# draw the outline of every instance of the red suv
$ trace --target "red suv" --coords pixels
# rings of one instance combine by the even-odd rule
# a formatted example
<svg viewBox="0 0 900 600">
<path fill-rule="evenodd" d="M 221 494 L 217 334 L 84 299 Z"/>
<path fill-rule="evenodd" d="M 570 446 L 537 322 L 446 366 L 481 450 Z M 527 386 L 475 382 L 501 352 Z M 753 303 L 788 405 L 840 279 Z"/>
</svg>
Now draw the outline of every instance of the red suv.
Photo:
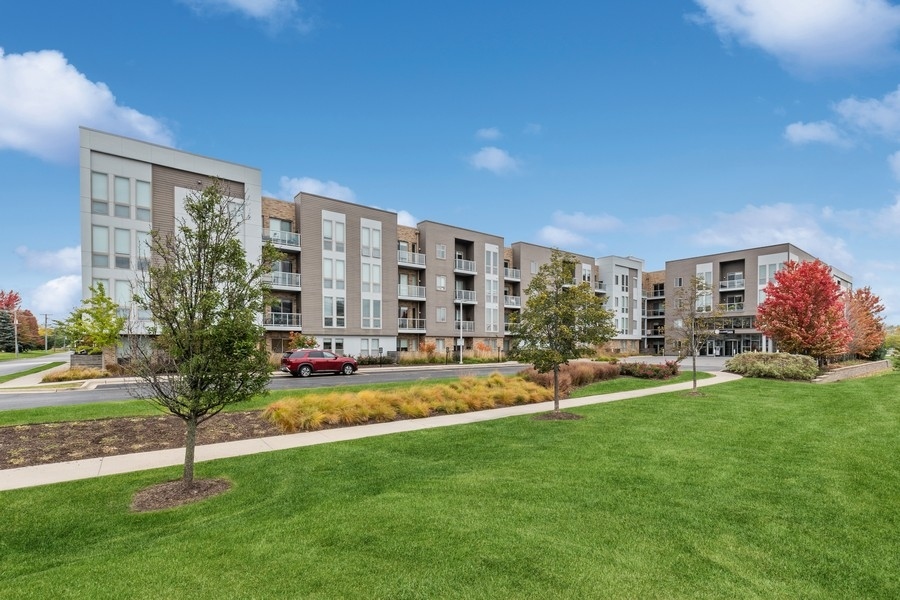
<svg viewBox="0 0 900 600">
<path fill-rule="evenodd" d="M 302 349 L 284 353 L 281 362 L 281 371 L 289 373 L 294 376 L 307 377 L 314 373 L 325 372 L 340 373 L 346 375 L 350 375 L 358 370 L 358 365 L 356 360 L 350 357 L 337 356 L 333 352 L 311 349 Z"/>
</svg>

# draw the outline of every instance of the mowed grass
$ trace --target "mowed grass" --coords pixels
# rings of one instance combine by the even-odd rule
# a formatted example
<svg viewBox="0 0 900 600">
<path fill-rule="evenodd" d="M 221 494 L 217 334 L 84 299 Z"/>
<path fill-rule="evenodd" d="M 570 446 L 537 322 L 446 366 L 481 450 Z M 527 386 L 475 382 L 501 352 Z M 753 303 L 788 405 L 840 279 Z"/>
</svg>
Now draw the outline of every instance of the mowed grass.
<svg viewBox="0 0 900 600">
<path fill-rule="evenodd" d="M 28 375 L 45 371 L 64 364 L 63 362 L 53 362 L 42 365 L 18 372 L 0 376 L 0 383 L 4 383 Z"/>
<path fill-rule="evenodd" d="M 704 388 L 702 396 L 672 393 L 574 409 L 587 418 L 576 421 L 539 421 L 523 417 L 317 446 L 198 464 L 200 477 L 228 477 L 235 487 L 224 495 L 191 506 L 150 514 L 130 514 L 129 501 L 138 489 L 180 475 L 176 468 L 0 493 L 0 598 L 181 598 L 893 598 L 900 597 L 900 393 L 900 373 L 824 385 L 746 379 Z"/>
</svg>

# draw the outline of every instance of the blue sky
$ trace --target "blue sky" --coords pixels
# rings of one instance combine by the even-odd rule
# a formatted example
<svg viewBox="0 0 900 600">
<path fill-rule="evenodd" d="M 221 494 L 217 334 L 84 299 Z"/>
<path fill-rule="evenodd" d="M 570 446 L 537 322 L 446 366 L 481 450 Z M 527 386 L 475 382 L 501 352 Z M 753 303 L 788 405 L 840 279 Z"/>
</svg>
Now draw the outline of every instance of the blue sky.
<svg viewBox="0 0 900 600">
<path fill-rule="evenodd" d="M 647 270 L 663 269 L 666 260 L 789 241 L 854 276 L 856 287 L 868 285 L 886 302 L 888 323 L 900 324 L 900 120 L 900 6 L 883 0 L 650 0 L 642 2 L 473 2 L 274 0 L 41 1 L 4 3 L 0 10 L 0 288 L 21 291 L 26 308 L 61 319 L 80 299 L 77 127 L 83 125 L 261 168 L 265 194 L 290 199 L 299 189 L 398 211 L 403 223 L 432 220 L 502 235 L 507 243 L 527 241 L 594 255 L 632 255 L 645 259 Z"/>
</svg>

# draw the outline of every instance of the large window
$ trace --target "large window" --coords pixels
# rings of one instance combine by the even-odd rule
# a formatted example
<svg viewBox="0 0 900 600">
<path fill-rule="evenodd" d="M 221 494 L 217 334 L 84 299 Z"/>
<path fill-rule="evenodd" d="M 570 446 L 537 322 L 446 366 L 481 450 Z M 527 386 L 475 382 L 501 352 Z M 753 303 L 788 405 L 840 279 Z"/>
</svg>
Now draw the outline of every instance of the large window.
<svg viewBox="0 0 900 600">
<path fill-rule="evenodd" d="M 447 247 L 445 244 L 436 244 L 436 258 L 441 259 L 446 259 Z"/>
<path fill-rule="evenodd" d="M 130 258 L 131 256 L 131 230 L 115 228 L 114 233 L 115 263 L 115 268 L 126 269 L 131 269 L 131 264 Z"/>
<path fill-rule="evenodd" d="M 381 327 L 381 300 L 362 298 L 362 327 L 380 329 Z"/>
<path fill-rule="evenodd" d="M 92 228 L 92 267 L 109 267 L 109 231 L 108 227 L 95 225 Z"/>
<path fill-rule="evenodd" d="M 446 307 L 436 307 L 436 321 L 442 323 L 447 321 L 447 311 Z"/>
<path fill-rule="evenodd" d="M 131 219 L 131 202 L 130 179 L 117 176 L 114 179 L 114 203 L 115 201 L 114 214 L 117 217 L 126 218 Z"/>
<path fill-rule="evenodd" d="M 109 210 L 108 202 L 109 198 L 108 176 L 103 173 L 91 172 L 91 213 L 98 214 L 109 215 Z"/>
<path fill-rule="evenodd" d="M 326 327 L 346 327 L 345 308 L 345 299 L 342 297 L 324 296 L 323 301 L 323 315 L 324 319 L 323 324 Z"/>
<path fill-rule="evenodd" d="M 147 222 L 151 221 L 151 187 L 149 182 L 141 181 L 136 181 L 135 193 L 136 219 Z"/>
<path fill-rule="evenodd" d="M 447 286 L 447 279 L 445 275 L 436 275 L 436 290 L 441 291 L 445 291 Z"/>
</svg>

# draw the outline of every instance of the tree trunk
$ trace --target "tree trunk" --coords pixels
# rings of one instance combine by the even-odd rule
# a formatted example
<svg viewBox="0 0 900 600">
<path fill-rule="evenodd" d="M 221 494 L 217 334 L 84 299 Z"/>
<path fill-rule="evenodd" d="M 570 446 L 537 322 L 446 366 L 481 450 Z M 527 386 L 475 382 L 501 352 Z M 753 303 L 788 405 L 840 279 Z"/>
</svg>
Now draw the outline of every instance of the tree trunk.
<svg viewBox="0 0 900 600">
<path fill-rule="evenodd" d="M 554 411 L 558 413 L 560 409 L 559 404 L 559 383 L 558 379 L 559 371 L 559 367 L 558 365 L 554 367 Z"/>
<path fill-rule="evenodd" d="M 192 415 L 185 421 L 186 427 L 185 455 L 183 475 L 183 483 L 186 488 L 193 484 L 196 437 L 197 421 L 196 416 Z"/>
</svg>

